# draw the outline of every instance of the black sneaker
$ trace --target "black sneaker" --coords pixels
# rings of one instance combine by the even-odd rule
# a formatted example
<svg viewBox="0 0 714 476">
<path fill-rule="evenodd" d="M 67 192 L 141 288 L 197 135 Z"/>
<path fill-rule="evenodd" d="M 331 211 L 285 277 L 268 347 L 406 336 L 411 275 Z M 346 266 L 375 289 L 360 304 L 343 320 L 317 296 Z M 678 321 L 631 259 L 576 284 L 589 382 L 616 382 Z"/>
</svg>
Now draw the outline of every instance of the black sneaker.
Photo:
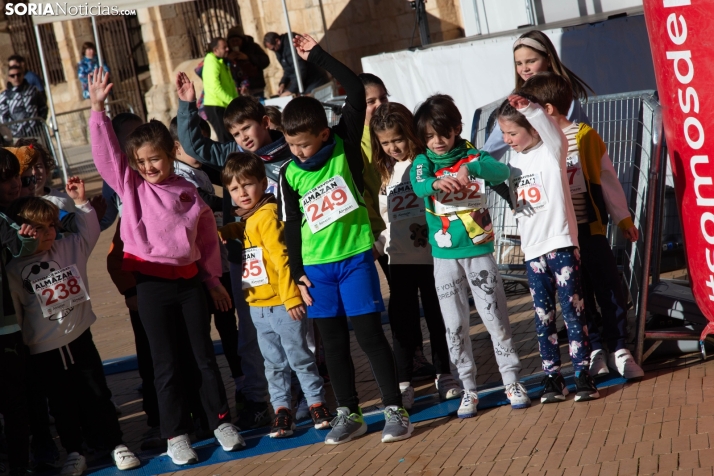
<svg viewBox="0 0 714 476">
<path fill-rule="evenodd" d="M 274 417 L 273 424 L 269 434 L 270 438 L 280 438 L 292 436 L 295 426 L 291 412 L 285 408 L 279 408 Z"/>
<path fill-rule="evenodd" d="M 271 424 L 272 420 L 271 416 L 268 411 L 268 404 L 265 402 L 253 402 L 246 399 L 244 409 L 239 414 L 235 425 L 244 430 L 256 429 Z"/>
<path fill-rule="evenodd" d="M 436 377 L 436 369 L 434 365 L 430 363 L 423 353 L 417 349 L 413 358 L 413 369 L 412 380 L 422 380 L 429 379 L 434 380 Z"/>
<path fill-rule="evenodd" d="M 245 397 L 240 390 L 236 390 L 235 393 L 235 405 L 236 411 L 239 415 L 245 408 L 246 403 L 246 399 Z"/>
<path fill-rule="evenodd" d="M 576 372 L 575 378 L 576 388 L 576 395 L 574 399 L 576 402 L 593 400 L 599 398 L 599 394 L 593 379 L 587 371 Z"/>
<path fill-rule="evenodd" d="M 547 375 L 542 381 L 542 384 L 544 388 L 541 397 L 541 403 L 555 403 L 564 401 L 569 393 L 565 383 L 564 379 L 560 373 Z"/>
<path fill-rule="evenodd" d="M 326 404 L 322 403 L 318 403 L 309 407 L 309 411 L 313 421 L 315 429 L 326 429 L 330 428 L 330 423 L 333 417 L 329 411 Z"/>
</svg>

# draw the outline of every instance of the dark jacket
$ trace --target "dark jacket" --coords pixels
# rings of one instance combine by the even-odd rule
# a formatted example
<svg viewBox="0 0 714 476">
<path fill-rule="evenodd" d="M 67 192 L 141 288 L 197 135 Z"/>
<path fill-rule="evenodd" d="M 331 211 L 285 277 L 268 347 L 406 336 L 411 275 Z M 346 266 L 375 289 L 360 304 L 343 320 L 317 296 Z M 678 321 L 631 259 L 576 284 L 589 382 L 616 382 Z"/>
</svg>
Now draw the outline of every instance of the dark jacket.
<svg viewBox="0 0 714 476">
<path fill-rule="evenodd" d="M 250 91 L 263 90 L 266 85 L 264 77 L 263 70 L 267 68 L 270 62 L 268 55 L 259 45 L 255 43 L 253 37 L 240 33 L 239 28 L 232 28 L 228 34 L 228 40 L 232 37 L 239 37 L 243 40 L 239 51 L 248 56 L 248 60 L 241 60 L 237 61 L 237 65 L 242 72 L 244 77 L 249 83 L 249 87 Z"/>
<path fill-rule="evenodd" d="M 5 123 L 35 117 L 46 119 L 48 110 L 44 95 L 25 80 L 19 86 L 13 87 L 9 82 L 6 89 L 0 95 L 0 123 Z M 25 137 L 39 134 L 40 130 L 37 121 L 27 121 L 9 126 L 14 137 Z"/>
<path fill-rule="evenodd" d="M 298 85 L 295 68 L 289 43 L 288 34 L 286 33 L 280 36 L 281 46 L 279 50 L 275 51 L 276 56 L 282 66 L 284 73 L 279 84 L 285 84 L 285 89 L 294 93 L 298 93 Z M 303 60 L 297 56 L 298 66 L 305 92 L 309 92 L 317 86 L 327 83 L 330 80 L 324 70 L 315 64 Z"/>
</svg>

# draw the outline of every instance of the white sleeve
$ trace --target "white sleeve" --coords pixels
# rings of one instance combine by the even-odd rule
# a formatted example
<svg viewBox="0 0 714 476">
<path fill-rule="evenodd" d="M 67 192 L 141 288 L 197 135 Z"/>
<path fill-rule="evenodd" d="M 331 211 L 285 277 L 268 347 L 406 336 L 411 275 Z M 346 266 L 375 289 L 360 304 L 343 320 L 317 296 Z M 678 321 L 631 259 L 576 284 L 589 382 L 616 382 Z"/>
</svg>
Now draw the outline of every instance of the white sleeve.
<svg viewBox="0 0 714 476">
<path fill-rule="evenodd" d="M 545 146 L 551 153 L 550 155 L 561 165 L 564 165 L 565 154 L 563 153 L 567 148 L 567 141 L 560 127 L 556 124 L 554 120 L 547 115 L 542 107 L 539 104 L 531 103 L 526 107 L 519 110 L 538 133 Z M 561 164 L 561 157 L 563 160 L 563 164 Z"/>
<path fill-rule="evenodd" d="M 612 218 L 615 225 L 619 224 L 624 218 L 631 218 L 627 200 L 621 184 L 618 179 L 617 175 L 609 155 L 605 152 L 601 159 L 601 174 L 600 178 L 603 196 L 607 211 Z"/>
<path fill-rule="evenodd" d="M 88 257 L 90 255 L 98 240 L 101 232 L 98 218 L 95 210 L 88 201 L 84 204 L 76 206 L 76 221 L 78 229 L 78 236 L 82 249 L 83 254 Z"/>
</svg>

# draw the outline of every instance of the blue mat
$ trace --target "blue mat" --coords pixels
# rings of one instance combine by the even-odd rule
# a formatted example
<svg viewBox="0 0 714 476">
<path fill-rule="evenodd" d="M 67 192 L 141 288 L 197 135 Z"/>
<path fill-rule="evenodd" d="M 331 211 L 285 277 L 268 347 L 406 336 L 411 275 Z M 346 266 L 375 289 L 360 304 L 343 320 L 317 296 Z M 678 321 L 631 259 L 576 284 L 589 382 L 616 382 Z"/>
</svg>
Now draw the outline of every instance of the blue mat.
<svg viewBox="0 0 714 476">
<path fill-rule="evenodd" d="M 118 471 L 115 466 L 95 466 L 85 473 L 100 476 L 149 476 L 154 475 L 241 459 L 323 442 L 328 430 L 315 430 L 309 420 L 299 425 L 292 437 L 281 439 L 273 439 L 267 436 L 267 428 L 242 432 L 246 442 L 245 450 L 229 453 L 225 452 L 211 439 L 196 443 L 194 447 L 199 457 L 199 464 L 187 466 L 175 466 L 167 455 L 147 454 L 139 455 L 143 462 L 142 467 L 129 471 Z M 439 401 L 437 394 L 417 398 L 410 414 L 411 421 L 415 423 L 440 418 L 454 416 L 460 404 L 460 398 L 443 402 Z M 478 409 L 481 410 L 509 404 L 501 384 L 492 384 L 480 388 Z M 521 379 L 532 399 L 538 398 L 543 388 L 540 383 L 544 375 L 540 373 Z M 382 412 L 375 409 L 364 413 L 365 420 L 368 425 L 368 433 L 381 431 L 384 425 Z M 623 384 L 627 381 L 622 376 L 609 376 L 597 381 L 599 388 L 603 388 Z M 569 389 L 574 392 L 575 386 L 572 374 L 565 377 Z"/>
</svg>

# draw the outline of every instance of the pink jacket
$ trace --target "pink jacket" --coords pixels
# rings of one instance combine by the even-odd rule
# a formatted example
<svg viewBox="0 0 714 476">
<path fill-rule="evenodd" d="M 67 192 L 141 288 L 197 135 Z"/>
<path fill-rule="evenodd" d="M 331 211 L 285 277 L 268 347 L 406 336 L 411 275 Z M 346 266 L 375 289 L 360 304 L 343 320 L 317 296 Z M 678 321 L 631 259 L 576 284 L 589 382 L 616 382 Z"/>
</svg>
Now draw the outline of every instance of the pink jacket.
<svg viewBox="0 0 714 476">
<path fill-rule="evenodd" d="M 137 171 L 130 168 L 127 158 L 121 151 L 110 121 L 103 112 L 92 111 L 89 124 L 94 162 L 101 176 L 118 195 L 123 204 L 120 233 L 124 244 L 124 251 L 147 261 L 171 265 L 182 266 L 197 262 L 200 277 L 210 289 L 217 286 L 222 272 L 216 222 L 211 210 L 198 195 L 196 187 L 186 180 L 173 174 L 160 184 L 152 184 L 144 180 Z"/>
</svg>

